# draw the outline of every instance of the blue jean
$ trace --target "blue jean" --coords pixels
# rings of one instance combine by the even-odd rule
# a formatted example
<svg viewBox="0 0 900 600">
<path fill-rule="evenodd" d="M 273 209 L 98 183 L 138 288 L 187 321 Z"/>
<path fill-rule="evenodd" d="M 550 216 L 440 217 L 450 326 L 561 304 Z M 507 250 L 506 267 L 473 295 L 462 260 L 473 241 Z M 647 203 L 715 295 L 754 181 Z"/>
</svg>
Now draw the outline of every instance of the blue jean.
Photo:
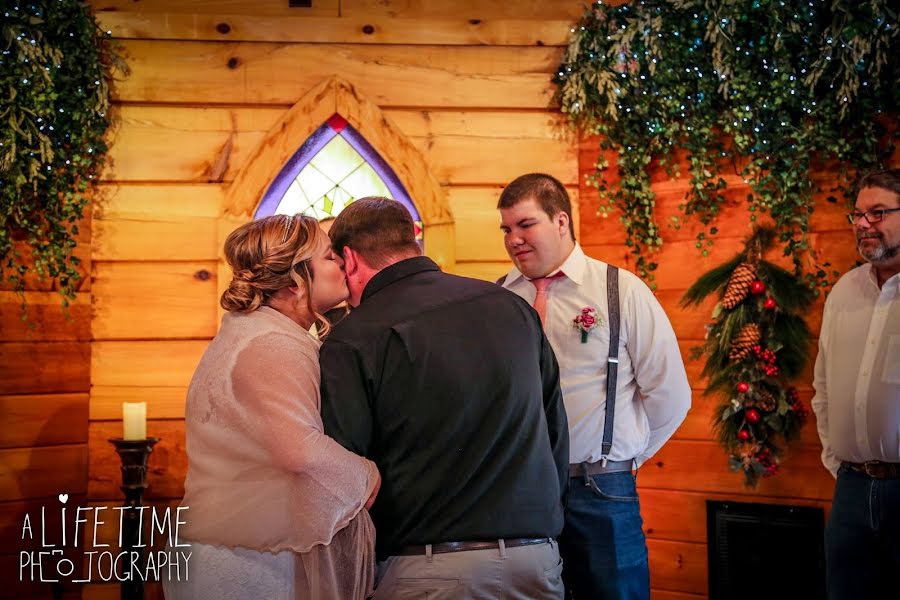
<svg viewBox="0 0 900 600">
<path fill-rule="evenodd" d="M 839 471 L 830 515 L 825 529 L 826 579 L 829 600 L 839 600 L 883 597 L 884 590 L 896 589 L 896 578 L 900 570 L 900 479 L 874 479 L 864 474 L 842 466 Z"/>
<path fill-rule="evenodd" d="M 635 477 L 629 471 L 591 476 L 586 479 L 577 477 L 570 480 L 564 530 L 558 540 L 563 563 L 563 581 L 570 598 L 578 600 L 649 600 L 650 590 L 647 546 L 643 531 Z"/>
</svg>

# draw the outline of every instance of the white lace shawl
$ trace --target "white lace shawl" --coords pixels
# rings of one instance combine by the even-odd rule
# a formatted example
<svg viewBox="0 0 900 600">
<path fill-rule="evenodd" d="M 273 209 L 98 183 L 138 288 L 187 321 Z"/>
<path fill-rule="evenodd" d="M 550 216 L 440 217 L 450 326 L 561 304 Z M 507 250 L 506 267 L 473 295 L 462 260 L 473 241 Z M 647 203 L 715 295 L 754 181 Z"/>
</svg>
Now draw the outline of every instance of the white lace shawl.
<svg viewBox="0 0 900 600">
<path fill-rule="evenodd" d="M 226 313 L 220 331 L 210 344 L 200 362 L 187 392 L 186 417 L 188 468 L 183 506 L 189 506 L 180 535 L 186 539 L 211 544 L 273 552 L 288 550 L 299 553 L 296 578 L 316 590 L 343 590 L 337 597 L 363 597 L 371 586 L 374 567 L 374 529 L 365 511 L 359 515 L 375 484 L 378 470 L 372 462 L 346 450 L 324 434 L 320 413 L 318 341 L 290 318 L 266 306 L 248 314 Z"/>
</svg>

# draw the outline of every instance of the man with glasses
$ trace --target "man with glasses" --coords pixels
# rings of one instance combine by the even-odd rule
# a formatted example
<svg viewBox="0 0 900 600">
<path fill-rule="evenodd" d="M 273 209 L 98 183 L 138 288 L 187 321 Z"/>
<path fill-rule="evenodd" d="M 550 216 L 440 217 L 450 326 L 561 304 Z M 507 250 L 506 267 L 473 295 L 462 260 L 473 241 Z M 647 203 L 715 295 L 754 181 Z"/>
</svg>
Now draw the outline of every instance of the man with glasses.
<svg viewBox="0 0 900 600">
<path fill-rule="evenodd" d="M 900 570 L 900 168 L 869 174 L 861 180 L 854 210 L 847 216 L 855 230 L 858 252 L 868 263 L 848 272 L 836 283 L 825 304 L 814 382 L 816 393 L 812 403 L 823 448 L 822 461 L 837 479 L 832 508 L 826 529 L 826 567 L 829 600 L 881 597 L 882 590 L 893 589 L 895 576 Z"/>
</svg>

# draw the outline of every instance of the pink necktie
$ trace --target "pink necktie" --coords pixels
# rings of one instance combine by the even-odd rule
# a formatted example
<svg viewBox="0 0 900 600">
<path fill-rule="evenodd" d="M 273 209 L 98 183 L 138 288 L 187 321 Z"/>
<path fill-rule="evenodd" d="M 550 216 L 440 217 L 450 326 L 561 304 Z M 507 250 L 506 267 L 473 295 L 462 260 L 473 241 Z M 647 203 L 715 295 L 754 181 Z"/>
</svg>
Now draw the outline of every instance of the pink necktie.
<svg viewBox="0 0 900 600">
<path fill-rule="evenodd" d="M 549 287 L 554 281 L 563 276 L 563 272 L 559 272 L 552 276 L 532 279 L 530 280 L 536 289 L 536 295 L 532 306 L 539 314 L 542 324 L 545 324 L 548 293 Z"/>
</svg>

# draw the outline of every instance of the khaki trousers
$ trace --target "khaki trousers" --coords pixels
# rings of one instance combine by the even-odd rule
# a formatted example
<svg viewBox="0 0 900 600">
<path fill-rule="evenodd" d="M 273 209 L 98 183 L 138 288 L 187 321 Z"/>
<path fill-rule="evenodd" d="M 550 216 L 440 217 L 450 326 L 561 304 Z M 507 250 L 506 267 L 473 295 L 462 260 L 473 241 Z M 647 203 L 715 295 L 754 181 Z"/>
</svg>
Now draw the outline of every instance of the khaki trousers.
<svg viewBox="0 0 900 600">
<path fill-rule="evenodd" d="M 414 556 L 392 556 L 379 564 L 374 600 L 403 600 L 407 599 L 454 600 L 564 600 L 564 589 L 561 577 L 562 563 L 556 541 L 548 541 L 548 543 L 508 548 L 501 544 L 501 548 Z"/>
</svg>

